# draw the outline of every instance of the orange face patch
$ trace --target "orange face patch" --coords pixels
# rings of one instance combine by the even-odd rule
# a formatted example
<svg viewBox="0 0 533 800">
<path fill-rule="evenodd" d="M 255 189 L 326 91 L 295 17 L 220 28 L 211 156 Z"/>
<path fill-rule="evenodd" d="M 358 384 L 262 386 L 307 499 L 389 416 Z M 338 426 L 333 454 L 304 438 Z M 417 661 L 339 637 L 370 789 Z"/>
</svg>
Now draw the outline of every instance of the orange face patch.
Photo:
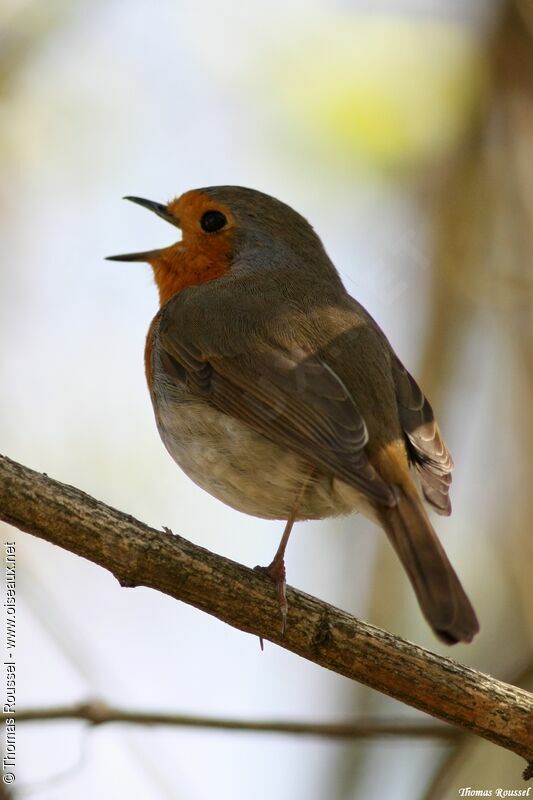
<svg viewBox="0 0 533 800">
<path fill-rule="evenodd" d="M 183 234 L 183 239 L 175 244 L 155 252 L 150 261 L 159 293 L 161 306 L 165 304 L 174 294 L 188 287 L 218 278 L 229 270 L 233 250 L 234 228 L 234 219 L 230 210 L 222 204 L 198 191 L 190 191 L 169 203 L 167 208 L 178 221 Z M 223 228 L 214 232 L 207 232 L 202 229 L 202 219 L 206 213 L 215 211 L 223 214 L 227 221 Z"/>
</svg>

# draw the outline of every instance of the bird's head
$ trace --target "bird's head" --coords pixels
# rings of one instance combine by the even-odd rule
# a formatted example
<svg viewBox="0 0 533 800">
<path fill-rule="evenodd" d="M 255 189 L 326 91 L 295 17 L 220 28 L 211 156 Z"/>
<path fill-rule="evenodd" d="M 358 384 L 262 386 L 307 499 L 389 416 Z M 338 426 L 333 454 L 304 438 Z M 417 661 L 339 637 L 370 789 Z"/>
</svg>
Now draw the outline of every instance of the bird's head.
<svg viewBox="0 0 533 800">
<path fill-rule="evenodd" d="M 255 190 L 233 186 L 220 186 L 189 191 L 166 204 L 131 196 L 124 198 L 146 208 L 181 230 L 183 238 L 168 247 L 141 252 L 110 256 L 108 260 L 148 262 L 152 266 L 162 305 L 176 293 L 187 287 L 219 278 L 233 269 L 268 269 L 280 262 L 290 249 L 304 256 L 307 249 L 323 251 L 321 242 L 305 219 L 286 204 Z"/>
</svg>

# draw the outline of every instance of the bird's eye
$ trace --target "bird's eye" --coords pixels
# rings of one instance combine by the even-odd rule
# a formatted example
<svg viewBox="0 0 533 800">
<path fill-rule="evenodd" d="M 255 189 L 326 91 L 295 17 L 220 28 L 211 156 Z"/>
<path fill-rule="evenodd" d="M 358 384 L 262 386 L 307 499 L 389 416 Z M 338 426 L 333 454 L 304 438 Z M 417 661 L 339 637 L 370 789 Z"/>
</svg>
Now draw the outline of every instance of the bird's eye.
<svg viewBox="0 0 533 800">
<path fill-rule="evenodd" d="M 209 210 L 204 213 L 201 219 L 200 223 L 203 230 L 208 233 L 216 232 L 222 229 L 227 224 L 227 220 L 225 216 L 222 212 L 215 210 Z"/>
</svg>

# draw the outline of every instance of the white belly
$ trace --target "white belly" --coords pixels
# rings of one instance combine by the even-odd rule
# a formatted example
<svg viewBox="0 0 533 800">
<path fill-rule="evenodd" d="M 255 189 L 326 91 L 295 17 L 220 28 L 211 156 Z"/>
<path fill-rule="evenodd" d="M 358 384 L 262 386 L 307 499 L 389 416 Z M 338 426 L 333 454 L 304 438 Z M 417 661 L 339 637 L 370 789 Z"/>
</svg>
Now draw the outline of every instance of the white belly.
<svg viewBox="0 0 533 800">
<path fill-rule="evenodd" d="M 203 400 L 194 398 L 185 390 L 172 392 L 173 397 L 159 395 L 155 407 L 156 419 L 160 435 L 167 449 L 175 461 L 196 484 L 229 506 L 248 514 L 269 519 L 286 519 L 292 513 L 299 490 L 309 474 L 309 464 L 290 450 L 286 450 L 271 442 L 238 420 L 216 410 Z M 317 519 L 345 514 L 364 509 L 358 492 L 342 482 L 326 474 L 316 474 L 311 478 L 299 505 L 297 519 Z"/>
</svg>

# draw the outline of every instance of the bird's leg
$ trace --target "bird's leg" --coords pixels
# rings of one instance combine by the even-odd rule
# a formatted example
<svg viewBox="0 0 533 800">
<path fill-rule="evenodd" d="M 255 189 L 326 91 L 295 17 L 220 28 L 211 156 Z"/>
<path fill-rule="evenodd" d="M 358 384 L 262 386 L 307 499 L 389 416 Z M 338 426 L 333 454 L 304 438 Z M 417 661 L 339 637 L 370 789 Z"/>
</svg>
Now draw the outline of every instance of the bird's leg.
<svg viewBox="0 0 533 800">
<path fill-rule="evenodd" d="M 284 636 L 286 625 L 286 621 L 288 606 L 286 596 L 286 570 L 284 558 L 286 548 L 295 519 L 296 515 L 296 509 L 288 519 L 278 548 L 271 563 L 267 567 L 257 566 L 255 569 L 266 574 L 273 580 L 276 585 L 280 610 L 282 619 L 281 632 Z"/>
<path fill-rule="evenodd" d="M 313 470 L 311 470 L 299 489 L 290 515 L 287 520 L 278 548 L 271 563 L 266 567 L 257 566 L 255 569 L 266 574 L 275 582 L 277 590 L 280 610 L 282 619 L 281 632 L 283 636 L 286 628 L 286 622 L 288 607 L 286 596 L 286 571 L 284 558 L 286 549 L 293 526 L 296 519 L 301 501 L 312 474 Z"/>
</svg>

